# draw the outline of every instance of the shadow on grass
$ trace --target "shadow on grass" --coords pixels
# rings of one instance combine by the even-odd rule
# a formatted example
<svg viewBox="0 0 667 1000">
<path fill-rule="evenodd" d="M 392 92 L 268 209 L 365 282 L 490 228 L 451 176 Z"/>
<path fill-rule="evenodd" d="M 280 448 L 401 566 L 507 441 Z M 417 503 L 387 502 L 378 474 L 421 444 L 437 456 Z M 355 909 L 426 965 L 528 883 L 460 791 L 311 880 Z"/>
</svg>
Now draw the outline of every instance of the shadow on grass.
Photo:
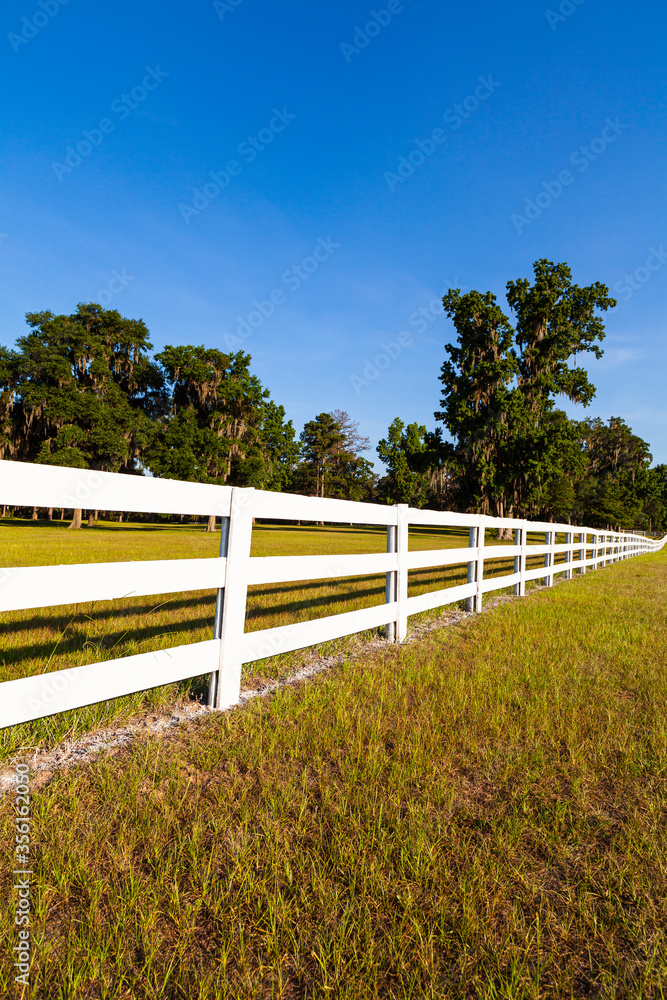
<svg viewBox="0 0 667 1000">
<path fill-rule="evenodd" d="M 199 529 L 206 533 L 206 524 L 172 524 L 125 522 L 120 523 L 112 522 L 98 522 L 91 528 L 84 523 L 79 531 L 109 532 L 116 533 L 125 529 L 140 532 L 149 532 L 184 529 Z M 10 520 L 0 518 L 0 530 L 4 528 L 19 528 L 27 530 L 34 529 L 46 529 L 58 531 L 69 530 L 69 521 L 27 520 L 14 519 Z"/>
</svg>

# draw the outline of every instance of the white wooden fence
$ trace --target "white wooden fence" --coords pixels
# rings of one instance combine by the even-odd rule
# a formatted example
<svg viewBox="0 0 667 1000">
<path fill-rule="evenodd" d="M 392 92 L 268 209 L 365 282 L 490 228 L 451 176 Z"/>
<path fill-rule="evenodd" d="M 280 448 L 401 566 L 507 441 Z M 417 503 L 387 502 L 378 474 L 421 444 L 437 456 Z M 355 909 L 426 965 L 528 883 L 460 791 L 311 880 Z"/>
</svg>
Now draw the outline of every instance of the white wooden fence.
<svg viewBox="0 0 667 1000">
<path fill-rule="evenodd" d="M 566 577 L 664 547 L 667 536 L 658 542 L 641 536 L 567 525 L 388 506 L 30 464 L 0 461 L 0 503 L 16 506 L 90 509 L 194 515 L 216 515 L 222 518 L 220 555 L 212 558 L 0 568 L 0 612 L 214 588 L 218 591 L 212 640 L 120 658 L 0 683 L 0 728 L 209 673 L 211 677 L 209 704 L 221 709 L 239 702 L 242 664 L 381 626 L 392 641 L 404 640 L 409 616 L 465 599 L 469 610 L 480 611 L 484 593 L 511 586 L 522 597 L 527 581 L 541 579 L 549 587 L 560 572 Z M 251 585 L 386 574 L 385 604 L 281 627 L 245 632 L 247 587 Z M 250 557 L 252 522 L 256 518 L 387 526 L 387 552 L 378 554 Z M 408 598 L 408 574 L 411 570 L 467 564 L 467 583 Z M 469 544 L 464 548 L 411 551 L 407 540 L 410 526 L 468 528 Z M 513 573 L 484 577 L 485 560 L 514 558 Z M 485 543 L 486 528 L 512 528 L 514 545 Z M 543 557 L 543 565 L 529 569 L 526 561 L 535 556 Z M 544 533 L 544 545 L 529 541 L 528 534 Z"/>
</svg>

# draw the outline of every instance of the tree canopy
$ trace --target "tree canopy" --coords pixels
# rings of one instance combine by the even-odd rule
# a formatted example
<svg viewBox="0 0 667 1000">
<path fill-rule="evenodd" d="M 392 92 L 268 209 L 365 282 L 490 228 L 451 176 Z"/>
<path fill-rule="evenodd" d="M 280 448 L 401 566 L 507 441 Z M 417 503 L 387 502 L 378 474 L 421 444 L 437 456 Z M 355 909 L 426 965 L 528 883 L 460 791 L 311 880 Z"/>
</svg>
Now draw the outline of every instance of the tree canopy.
<svg viewBox="0 0 667 1000">
<path fill-rule="evenodd" d="M 533 278 L 506 282 L 507 314 L 491 292 L 448 290 L 442 304 L 456 331 L 456 344 L 448 344 L 439 377 L 442 396 L 435 429 L 396 417 L 375 449 L 387 472 L 379 478 L 366 455 L 371 443 L 348 412 L 337 408 L 308 419 L 300 435 L 251 369 L 251 356 L 241 351 L 225 352 L 200 345 L 168 345 L 153 356 L 147 325 L 94 303 L 80 303 L 73 314 L 27 313 L 28 333 L 19 337 L 13 349 L 0 346 L 0 457 L 59 465 L 326 496 L 589 524 L 593 527 L 649 528 L 667 526 L 667 465 L 651 466 L 650 447 L 619 417 L 572 420 L 556 404 L 559 397 L 587 407 L 596 390 L 578 359 L 585 353 L 599 359 L 604 333 L 602 314 L 616 304 L 600 282 L 583 287 L 574 284 L 569 266 L 539 259 L 533 266 Z"/>
<path fill-rule="evenodd" d="M 144 321 L 123 319 L 116 310 L 105 310 L 95 304 L 80 304 L 72 316 L 56 315 L 48 311 L 26 314 L 31 333 L 18 338 L 16 351 L 4 351 L 0 358 L 0 375 L 2 379 L 3 431 L 0 446 L 8 458 L 116 472 L 136 472 L 137 462 L 150 445 L 166 406 L 163 375 L 158 365 L 148 357 L 151 346 Z"/>
<path fill-rule="evenodd" d="M 599 282 L 583 288 L 573 283 L 569 266 L 540 260 L 533 265 L 534 282 L 523 279 L 507 282 L 506 298 L 516 324 L 500 309 L 493 293 L 450 289 L 443 299 L 444 310 L 452 320 L 457 333 L 457 345 L 446 344 L 448 358 L 443 364 L 440 377 L 443 389 L 440 411 L 435 414 L 454 438 L 456 466 L 465 499 L 476 509 L 499 516 L 531 515 L 544 506 L 548 493 L 578 470 L 569 444 L 570 432 L 562 417 L 555 415 L 554 406 L 557 395 L 587 406 L 596 392 L 584 368 L 576 366 L 576 357 L 587 352 L 600 358 L 604 328 L 598 313 L 616 305 L 605 286 Z"/>
</svg>

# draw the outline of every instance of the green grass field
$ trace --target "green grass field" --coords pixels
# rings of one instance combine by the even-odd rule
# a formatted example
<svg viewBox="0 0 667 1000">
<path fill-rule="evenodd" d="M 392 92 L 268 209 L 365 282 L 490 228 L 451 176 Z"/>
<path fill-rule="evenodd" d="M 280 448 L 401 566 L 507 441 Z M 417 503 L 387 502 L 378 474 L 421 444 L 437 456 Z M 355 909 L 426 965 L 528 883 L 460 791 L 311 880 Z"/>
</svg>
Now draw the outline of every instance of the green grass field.
<svg viewBox="0 0 667 1000">
<path fill-rule="evenodd" d="M 8 680 L 212 638 L 215 595 L 212 590 L 0 614 L 0 681 Z M 202 525 L 171 526 L 98 522 L 96 528 L 70 532 L 65 524 L 0 519 L 0 566 L 10 566 L 206 557 L 218 554 L 219 536 L 205 532 Z M 246 630 L 273 627 L 367 607 L 384 601 L 385 576 L 252 587 L 249 594 Z M 0 731 L 0 761 L 10 759 L 19 747 L 50 746 L 103 726 L 205 695 L 208 677 L 196 677 L 188 681 Z M 259 524 L 253 528 L 252 556 L 382 552 L 386 550 L 386 529 L 361 527 L 271 526 Z M 410 595 L 465 582 L 466 565 L 411 572 Z M 410 549 L 422 549 L 468 546 L 468 530 L 413 528 L 410 533 Z M 298 652 L 246 665 L 245 682 L 282 675 L 303 657 Z M 512 572 L 511 559 L 487 563 L 486 575 Z M 349 641 L 344 639 L 323 646 L 323 652 L 348 649 Z"/>
<path fill-rule="evenodd" d="M 13 989 L 14 897 L 11 888 L 13 813 L 10 800 L 0 803 L 0 905 L 9 918 L 2 923 L 0 993 L 9 997 L 64 998 L 424 998 L 659 998 L 667 994 L 667 719 L 666 555 L 662 553 L 618 564 L 497 608 L 411 643 L 360 657 L 309 683 L 227 713 L 207 715 L 168 739 L 151 737 L 59 774 L 32 798 L 34 961 L 30 994 Z"/>
</svg>

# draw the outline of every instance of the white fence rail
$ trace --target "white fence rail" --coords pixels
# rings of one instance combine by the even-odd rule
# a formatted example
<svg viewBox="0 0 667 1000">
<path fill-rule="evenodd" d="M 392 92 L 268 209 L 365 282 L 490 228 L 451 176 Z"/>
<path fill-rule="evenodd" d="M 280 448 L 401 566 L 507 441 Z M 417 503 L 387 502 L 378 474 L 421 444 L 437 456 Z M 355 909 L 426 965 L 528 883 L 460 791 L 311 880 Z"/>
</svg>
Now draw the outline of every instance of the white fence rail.
<svg viewBox="0 0 667 1000">
<path fill-rule="evenodd" d="M 242 664 L 381 626 L 396 643 L 406 638 L 408 616 L 466 599 L 468 610 L 481 611 L 484 593 L 512 586 L 515 594 L 523 597 L 527 581 L 540 579 L 549 587 L 557 574 L 572 575 L 637 555 L 661 550 L 667 538 L 655 541 L 639 535 L 558 524 L 388 506 L 21 463 L 0 461 L 0 503 L 15 506 L 91 509 L 176 514 L 221 516 L 220 556 L 209 558 L 10 568 L 0 568 L 0 612 L 211 588 L 217 591 L 213 639 L 0 683 L 0 728 L 13 725 L 205 674 L 211 674 L 209 704 L 221 709 L 239 702 Z M 245 632 L 247 589 L 249 585 L 387 574 L 385 604 L 286 626 Z M 250 557 L 252 523 L 254 518 L 386 526 L 388 552 L 374 554 Z M 413 570 L 457 565 L 467 564 L 467 583 L 408 598 L 408 573 Z M 409 551 L 410 526 L 468 528 L 470 542 L 466 548 Z M 513 573 L 484 577 L 485 561 L 513 558 Z M 486 528 L 511 528 L 514 545 L 486 543 Z M 528 534 L 544 534 L 544 544 L 529 543 Z M 528 569 L 528 559 L 543 557 L 543 565 Z"/>
</svg>

